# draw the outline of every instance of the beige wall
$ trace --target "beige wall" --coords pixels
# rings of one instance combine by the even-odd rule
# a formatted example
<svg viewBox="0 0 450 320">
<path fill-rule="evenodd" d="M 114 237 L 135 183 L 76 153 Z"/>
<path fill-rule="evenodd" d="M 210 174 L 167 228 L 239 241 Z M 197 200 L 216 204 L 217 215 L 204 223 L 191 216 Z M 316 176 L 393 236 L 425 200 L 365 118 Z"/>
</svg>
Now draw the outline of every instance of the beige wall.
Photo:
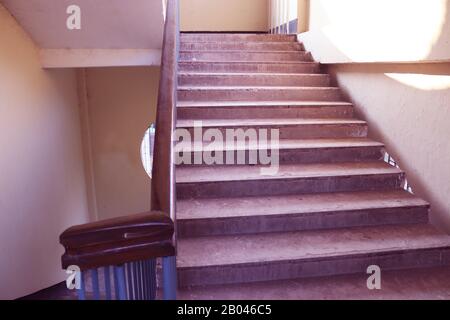
<svg viewBox="0 0 450 320">
<path fill-rule="evenodd" d="M 180 7 L 181 16 L 181 31 L 261 31 L 266 32 L 268 29 L 268 0 L 180 0 L 181 8 Z"/>
<path fill-rule="evenodd" d="M 98 218 L 101 219 L 142 212 L 150 209 L 150 179 L 144 170 L 140 156 L 140 147 L 144 134 L 150 123 L 154 122 L 155 118 L 160 69 L 156 67 L 127 67 L 125 68 L 95 68 L 86 70 L 87 106 L 83 115 L 87 113 L 90 135 L 90 149 L 92 165 L 90 182 L 92 186 L 94 206 L 98 214 Z M 85 142 L 85 149 L 89 147 Z"/>
<path fill-rule="evenodd" d="M 315 59 L 323 63 L 378 62 L 413 62 L 450 61 L 450 0 L 393 0 L 315 0 L 310 2 L 310 15 L 309 31 L 301 35 L 300 39 L 314 55 Z"/>
<path fill-rule="evenodd" d="M 81 143 L 75 72 L 66 70 L 47 72 L 42 69 L 39 62 L 37 48 L 4 8 L 0 4 L 0 188 L 0 299 L 10 299 L 29 294 L 64 280 L 65 274 L 61 268 L 60 259 L 63 249 L 59 242 L 59 234 L 69 226 L 86 222 L 89 218 L 87 207 Z"/>
<path fill-rule="evenodd" d="M 309 16 L 310 4 L 310 0 L 298 0 L 298 33 L 302 33 L 308 31 L 309 27 Z"/>
<path fill-rule="evenodd" d="M 369 121 L 370 136 L 386 143 L 388 152 L 399 162 L 401 168 L 405 170 L 415 193 L 430 202 L 432 206 L 432 222 L 450 232 L 450 139 L 450 62 L 445 64 L 367 65 L 333 65 L 328 68 L 335 76 L 340 86 L 354 103 L 360 116 Z"/>
<path fill-rule="evenodd" d="M 328 65 L 328 69 L 349 98 L 355 105 L 360 117 L 369 120 L 370 136 L 387 144 L 387 151 L 392 154 L 406 172 L 415 193 L 432 203 L 432 222 L 450 231 L 450 201 L 448 197 L 450 190 L 450 149 L 448 145 L 450 114 L 448 103 L 450 99 L 450 54 L 450 0 L 400 0 L 396 1 L 380 0 L 315 0 L 309 1 L 309 31 L 300 35 L 299 38 L 317 61 Z M 397 62 L 415 62 L 407 64 Z"/>
</svg>

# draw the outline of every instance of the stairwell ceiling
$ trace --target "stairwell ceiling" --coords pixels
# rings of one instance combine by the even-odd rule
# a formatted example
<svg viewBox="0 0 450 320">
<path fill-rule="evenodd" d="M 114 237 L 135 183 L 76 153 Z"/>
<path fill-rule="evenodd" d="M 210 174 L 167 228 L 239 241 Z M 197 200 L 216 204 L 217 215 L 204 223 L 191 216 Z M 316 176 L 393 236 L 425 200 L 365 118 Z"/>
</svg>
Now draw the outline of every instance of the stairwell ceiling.
<svg viewBox="0 0 450 320">
<path fill-rule="evenodd" d="M 163 5 L 161 0 L 0 0 L 0 3 L 4 5 L 40 48 L 47 49 L 161 49 L 162 45 L 164 19 L 163 12 Z M 68 30 L 66 26 L 68 16 L 66 12 L 68 5 L 78 5 L 81 9 L 81 30 Z"/>
</svg>

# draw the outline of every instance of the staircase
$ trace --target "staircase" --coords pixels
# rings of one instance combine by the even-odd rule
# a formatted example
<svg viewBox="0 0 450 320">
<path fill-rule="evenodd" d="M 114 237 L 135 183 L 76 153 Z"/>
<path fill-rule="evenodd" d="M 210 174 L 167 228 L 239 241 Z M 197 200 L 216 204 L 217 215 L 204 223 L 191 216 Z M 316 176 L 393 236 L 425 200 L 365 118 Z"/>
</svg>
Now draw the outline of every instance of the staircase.
<svg viewBox="0 0 450 320">
<path fill-rule="evenodd" d="M 259 165 L 181 165 L 176 167 L 178 248 L 177 265 L 179 287 L 234 284 L 349 274 L 365 274 L 368 266 L 377 264 L 383 271 L 411 268 L 439 267 L 450 264 L 450 237 L 438 231 L 428 223 L 428 203 L 402 189 L 406 173 L 383 162 L 384 147 L 382 143 L 368 139 L 368 123 L 354 118 L 353 105 L 342 98 L 339 88 L 331 86 L 329 75 L 320 73 L 320 67 L 296 40 L 295 36 L 246 34 L 182 34 L 180 48 L 177 127 L 193 131 L 199 119 L 205 128 L 229 129 L 234 128 L 277 128 L 280 133 L 280 170 L 275 176 L 261 175 Z M 193 145 L 191 153 L 200 152 Z"/>
</svg>

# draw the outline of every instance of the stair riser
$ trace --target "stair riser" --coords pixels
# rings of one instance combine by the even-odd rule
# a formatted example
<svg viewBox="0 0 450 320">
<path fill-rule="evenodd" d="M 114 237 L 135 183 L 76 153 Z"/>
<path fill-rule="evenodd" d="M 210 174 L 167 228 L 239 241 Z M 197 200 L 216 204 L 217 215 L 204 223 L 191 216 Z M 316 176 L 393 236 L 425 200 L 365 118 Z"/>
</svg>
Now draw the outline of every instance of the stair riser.
<svg viewBox="0 0 450 320">
<path fill-rule="evenodd" d="M 178 238 L 210 236 L 251 234 L 262 233 L 281 232 L 343 228 L 371 226 L 393 225 L 404 224 L 419 224 L 428 222 L 428 207 L 414 207 L 412 208 L 384 208 L 353 211 L 329 212 L 320 212 L 308 214 L 297 214 L 266 216 L 238 217 L 230 218 L 194 219 L 190 220 L 180 219 L 177 222 Z"/>
<path fill-rule="evenodd" d="M 238 126 L 240 127 L 231 127 L 213 128 L 220 130 L 223 136 L 226 137 L 227 130 L 230 129 L 235 132 L 240 129 L 246 131 L 249 129 L 255 129 L 257 130 L 264 129 L 268 130 L 269 136 L 269 140 L 270 138 L 271 129 L 279 129 L 279 139 L 304 139 L 337 138 L 367 138 L 368 128 L 366 124 L 313 124 L 311 125 L 305 125 L 265 126 L 260 126 L 254 125 L 250 127 Z M 191 127 L 186 128 L 193 138 L 194 136 L 194 128 Z M 209 128 L 204 128 L 203 133 Z"/>
<path fill-rule="evenodd" d="M 251 42 L 256 41 L 269 42 L 295 42 L 297 39 L 296 35 L 283 35 L 261 34 L 181 34 L 180 39 L 181 43 L 188 42 Z"/>
<path fill-rule="evenodd" d="M 196 268 L 178 268 L 178 281 L 180 287 L 191 286 L 221 284 L 244 283 L 289 279 L 316 277 L 333 275 L 356 274 L 358 273 L 365 274 L 369 265 L 378 265 L 383 271 L 430 267 L 445 266 L 448 261 L 444 258 L 450 255 L 450 249 L 423 249 L 421 250 L 413 250 L 374 254 L 357 254 L 349 256 L 325 259 L 314 259 L 272 262 L 263 262 L 256 264 L 221 266 L 216 266 Z"/>
<path fill-rule="evenodd" d="M 380 160 L 383 158 L 382 147 L 355 147 L 353 148 L 340 148 L 318 149 L 287 149 L 279 150 L 279 164 L 300 164 L 323 163 L 355 162 L 374 161 Z M 259 157 L 258 151 L 250 152 L 247 150 L 239 152 L 239 159 L 243 157 L 245 160 L 245 164 L 253 165 L 256 163 L 250 163 L 250 158 L 258 162 L 255 164 L 262 164 Z M 232 151 L 223 153 L 223 157 L 233 157 L 235 164 L 238 160 L 238 152 Z M 194 159 L 196 159 L 196 155 L 201 156 L 201 152 L 188 152 L 190 159 L 191 159 L 190 164 L 195 164 Z"/>
<path fill-rule="evenodd" d="M 298 86 L 325 87 L 330 85 L 330 80 L 328 75 L 292 75 L 294 74 L 279 75 L 214 75 L 183 74 L 178 76 L 179 86 Z"/>
<path fill-rule="evenodd" d="M 183 101 L 269 101 L 273 100 L 278 101 L 342 101 L 342 96 L 339 89 L 331 88 L 311 88 L 307 89 L 293 89 L 289 90 L 275 89 L 233 89 L 227 90 L 205 89 L 178 89 L 178 100 Z"/>
<path fill-rule="evenodd" d="M 354 110 L 352 106 L 327 107 L 320 106 L 322 107 L 276 106 L 271 107 L 193 107 L 183 107 L 177 109 L 177 115 L 178 119 L 200 119 L 267 119 L 265 118 L 276 119 L 305 118 L 332 118 L 349 119 L 353 118 Z"/>
<path fill-rule="evenodd" d="M 203 50 L 207 51 L 216 50 L 231 50 L 254 51 L 262 50 L 267 51 L 289 51 L 296 50 L 300 51 L 304 50 L 304 46 L 300 43 L 290 42 L 182 42 L 181 45 L 181 51 L 195 50 L 199 51 Z"/>
<path fill-rule="evenodd" d="M 267 73 L 273 72 L 276 73 L 318 73 L 320 70 L 318 63 L 294 63 L 290 64 L 266 63 L 232 63 L 220 62 L 216 63 L 206 62 L 179 62 L 179 71 L 190 72 L 244 72 Z"/>
<path fill-rule="evenodd" d="M 324 177 L 300 178 L 290 178 L 267 180 L 252 180 L 194 183 L 177 183 L 177 199 L 206 198 L 235 197 L 246 196 L 264 196 L 317 193 L 359 191 L 373 191 L 399 189 L 404 178 L 404 174 L 380 174 L 378 175 L 342 176 Z"/>
<path fill-rule="evenodd" d="M 240 51 L 236 52 L 218 51 L 213 51 L 209 52 L 203 51 L 185 51 L 180 53 L 180 61 L 313 61 L 310 53 L 304 51 L 300 51 L 288 52 L 290 51 L 273 53 L 265 52 L 250 52 Z"/>
</svg>

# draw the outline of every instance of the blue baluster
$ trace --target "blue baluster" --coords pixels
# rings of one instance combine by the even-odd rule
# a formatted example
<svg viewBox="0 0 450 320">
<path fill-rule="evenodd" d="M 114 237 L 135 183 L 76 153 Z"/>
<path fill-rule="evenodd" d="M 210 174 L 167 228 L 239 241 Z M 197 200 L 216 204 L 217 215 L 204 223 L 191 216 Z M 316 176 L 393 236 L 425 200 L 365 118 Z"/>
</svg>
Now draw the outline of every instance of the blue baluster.
<svg viewBox="0 0 450 320">
<path fill-rule="evenodd" d="M 177 279 L 176 268 L 176 256 L 170 257 L 164 257 L 163 260 L 163 296 L 164 300 L 176 300 Z"/>
<path fill-rule="evenodd" d="M 119 298 L 119 293 L 118 280 L 119 282 L 117 275 L 116 268 L 114 265 L 113 270 L 114 287 L 115 297 L 115 299 L 118 300 Z"/>
<path fill-rule="evenodd" d="M 138 284 L 138 271 L 137 262 L 134 262 L 132 263 L 133 267 L 133 278 L 134 296 L 134 300 L 138 300 L 138 289 L 139 291 Z"/>
<path fill-rule="evenodd" d="M 106 300 L 111 300 L 112 298 L 111 285 L 110 270 L 109 266 L 105 266 L 107 267 L 104 267 L 105 287 L 106 295 Z"/>
<path fill-rule="evenodd" d="M 131 269 L 131 263 L 127 263 L 126 265 L 127 273 L 127 278 L 128 296 L 128 300 L 133 300 L 133 281 Z"/>
<path fill-rule="evenodd" d="M 145 261 L 141 261 L 142 273 L 142 284 L 143 300 L 147 300 L 147 282 L 146 284 L 147 278 L 147 273 Z"/>
<path fill-rule="evenodd" d="M 115 283 L 116 291 L 116 300 L 126 300 L 126 291 L 125 272 L 124 267 L 125 266 L 122 265 L 118 266 L 114 266 Z"/>
<path fill-rule="evenodd" d="M 85 290 L 84 273 L 85 272 L 80 272 L 80 276 L 79 274 L 80 280 L 80 288 L 78 289 L 77 290 L 78 299 L 81 300 L 86 300 Z"/>
<path fill-rule="evenodd" d="M 98 273 L 97 269 L 92 269 L 91 272 L 92 281 L 93 291 L 93 296 L 94 300 L 100 300 L 100 296 L 99 283 Z"/>
<path fill-rule="evenodd" d="M 151 286 L 151 281 L 150 266 L 147 259 L 142 263 L 144 264 L 145 272 L 145 287 L 144 285 L 145 291 L 145 300 L 151 300 L 150 294 Z"/>
<path fill-rule="evenodd" d="M 136 272 L 135 274 L 137 286 L 136 284 L 136 300 L 142 300 L 141 287 L 141 269 L 140 262 L 135 262 L 136 266 Z"/>
<path fill-rule="evenodd" d="M 145 293 L 144 284 L 145 280 L 144 277 L 145 269 L 143 264 L 142 261 L 140 261 L 138 262 L 139 266 L 139 276 L 140 294 L 140 300 L 145 300 Z"/>
<path fill-rule="evenodd" d="M 152 259 L 148 261 L 149 269 L 149 299 L 151 300 L 155 300 L 156 298 L 156 259 Z"/>
</svg>

